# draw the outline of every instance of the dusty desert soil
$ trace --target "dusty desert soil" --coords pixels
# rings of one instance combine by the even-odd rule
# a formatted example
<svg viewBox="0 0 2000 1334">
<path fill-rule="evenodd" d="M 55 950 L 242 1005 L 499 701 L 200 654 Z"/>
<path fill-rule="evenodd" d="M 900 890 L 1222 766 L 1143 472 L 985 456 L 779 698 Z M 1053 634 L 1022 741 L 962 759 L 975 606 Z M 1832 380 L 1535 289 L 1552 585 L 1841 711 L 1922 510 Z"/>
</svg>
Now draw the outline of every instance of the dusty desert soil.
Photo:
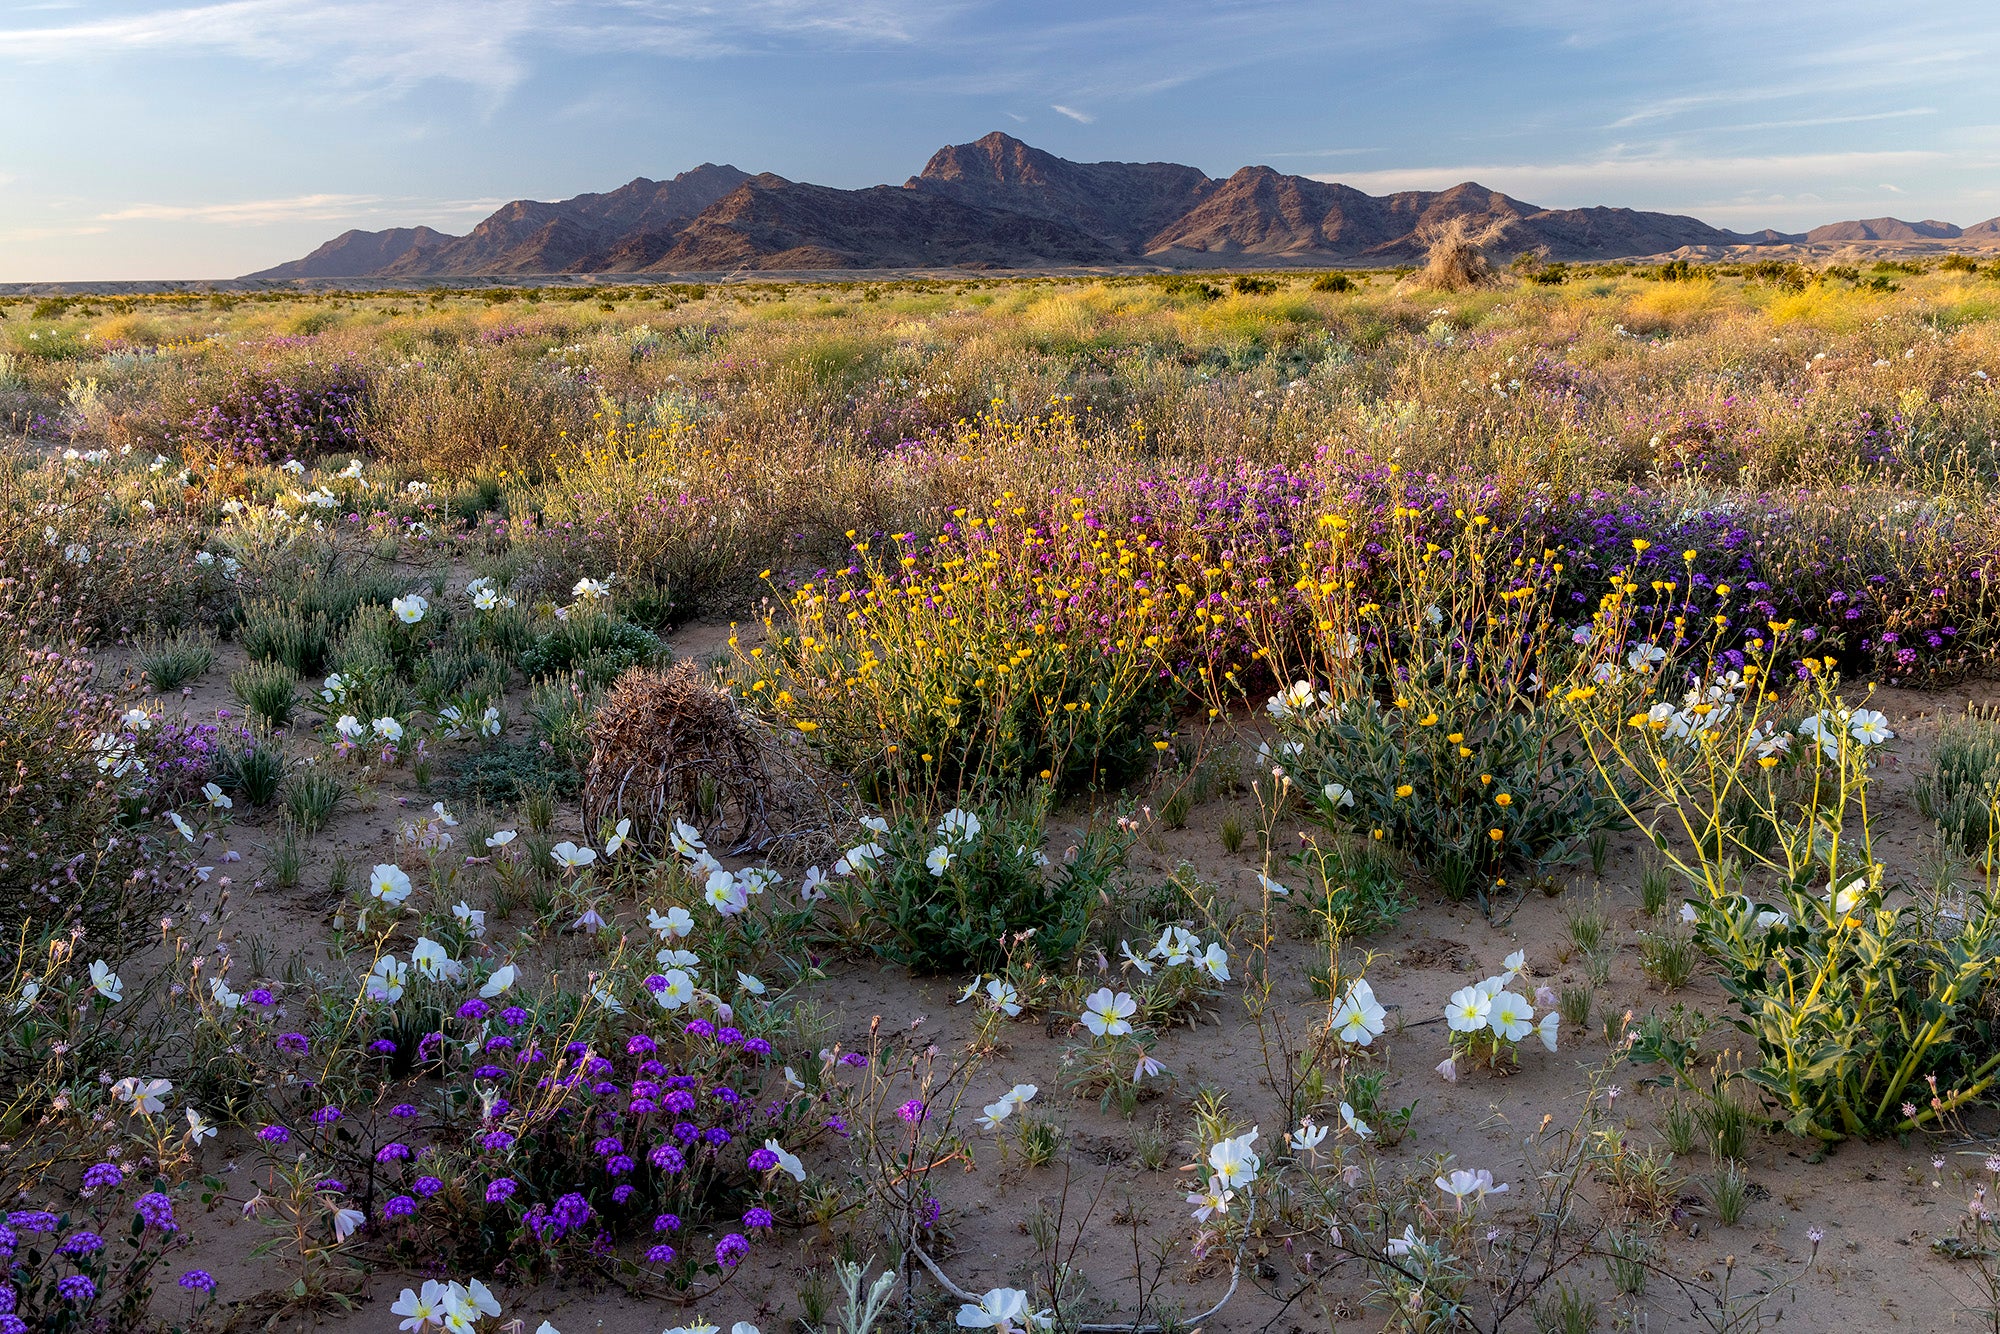
<svg viewBox="0 0 2000 1334">
<path fill-rule="evenodd" d="M 1021 1080 L 1041 1086 L 1040 1109 L 1064 1126 L 1063 1153 L 1048 1167 L 1002 1164 L 984 1136 L 977 1168 L 944 1181 L 945 1267 L 961 1287 L 1026 1286 L 1038 1260 L 1029 1220 L 1060 1209 L 1093 1298 L 1129 1312 L 1135 1295 L 1133 1236 L 1187 1236 L 1191 1109 L 1197 1087 L 1217 1086 L 1268 1141 L 1283 1136 L 1282 1114 L 1265 1076 L 1266 1044 L 1232 984 L 1211 1021 L 1166 1032 L 1154 1054 L 1176 1078 L 1130 1122 L 1062 1092 L 1058 1061 L 1069 1036 L 1024 1019 L 1005 1028 L 1002 1046 L 973 1077 L 970 1108 Z M 2000 1116 L 1982 1109 L 1948 1134 L 1900 1142 L 1845 1143 L 1826 1155 L 1781 1134 L 1754 1135 L 1747 1155 L 1752 1201 L 1733 1228 L 1712 1219 L 1699 1180 L 1712 1170 L 1704 1155 L 1686 1164 L 1679 1219 L 1666 1230 L 1663 1262 L 1693 1283 L 1713 1283 L 1734 1259 L 1738 1289 L 1757 1289 L 1809 1256 L 1808 1228 L 1826 1230 L 1813 1270 L 1766 1313 L 1789 1329 L 1970 1328 L 1982 1323 L 1958 1310 L 1974 1296 L 1971 1269 L 1933 1254 L 1930 1240 L 1952 1233 L 1966 1197 L 1964 1182 L 2000 1144 Z M 1726 997 L 1708 976 L 1669 996 L 1648 983 L 1638 964 L 1640 842 L 1615 840 L 1601 879 L 1575 867 L 1560 895 L 1530 894 L 1500 924 L 1423 891 L 1396 928 L 1361 945 L 1375 954 L 1368 975 L 1392 1017 L 1373 1060 L 1388 1075 L 1387 1106 L 1416 1103 L 1409 1136 L 1381 1154 L 1391 1172 L 1446 1153 L 1516 1185 L 1499 1209 L 1519 1208 L 1528 1167 L 1521 1141 L 1547 1115 L 1572 1116 L 1588 1073 L 1610 1055 L 1595 1017 L 1586 1033 L 1565 1031 L 1560 1055 L 1531 1050 L 1511 1077 L 1475 1071 L 1450 1084 L 1433 1071 L 1449 1050 L 1441 1010 L 1450 992 L 1499 970 L 1506 954 L 1526 950 L 1529 987 L 1580 983 L 1579 960 L 1565 952 L 1566 920 L 1579 904 L 1601 895 L 1619 942 L 1599 1013 L 1663 1009 L 1677 1001 L 1719 1016 Z M 229 829 L 232 938 L 258 939 L 273 959 L 321 955 L 331 914 L 323 864 L 337 848 L 358 868 L 393 857 L 395 824 L 434 800 L 402 768 L 344 811 L 315 842 L 316 862 L 289 893 L 261 885 L 275 823 L 246 818 Z M 898 968 L 851 962 L 832 965 L 817 997 L 835 1013 L 835 1038 L 863 1046 L 872 1018 L 895 1030 L 919 1024 L 946 1054 L 965 1051 L 975 1027 L 952 979 L 914 980 Z M 1877 849 L 1895 874 L 1915 880 L 1930 837 L 1908 796 L 1939 719 L 2000 696 L 2000 684 L 1978 682 L 1934 694 L 1883 691 L 1875 698 L 1900 735 L 1887 746 L 1873 803 L 1890 835 Z M 1206 1327 L 1214 1331 L 1379 1329 L 1381 1316 L 1361 1308 L 1358 1282 L 1333 1285 L 1346 1303 L 1294 1299 L 1306 1256 L 1280 1247 L 1247 1261 L 1237 1293 Z M 1216 832 L 1230 814 L 1255 827 L 1253 802 L 1242 794 L 1196 806 L 1185 830 L 1154 832 L 1134 850 L 1135 869 L 1163 875 L 1186 863 L 1248 910 L 1259 902 L 1255 839 L 1230 856 Z M 546 1318 L 565 1334 L 654 1334 L 694 1313 L 584 1285 L 498 1290 L 506 1311 L 531 1332 Z M 802 1277 L 829 1254 L 805 1235 L 756 1249 L 736 1283 L 699 1312 L 714 1324 L 750 1319 L 767 1331 L 795 1328 Z M 208 1269 L 237 1297 L 274 1284 L 277 1275 L 247 1253 L 262 1234 L 230 1204 L 193 1223 L 197 1245 L 177 1259 Z M 1604 1328 L 1713 1329 L 1670 1283 L 1655 1280 L 1620 1324 L 1601 1263 L 1564 1276 L 1601 1297 Z M 1276 997 L 1295 1030 L 1324 1013 L 1305 978 L 1316 954 L 1303 922 L 1283 913 L 1272 963 Z M 1640 1141 L 1655 1139 L 1663 1096 L 1644 1069 L 1624 1066 L 1608 1078 L 1620 1087 L 1614 1115 Z M 356 1308 L 283 1323 L 395 1330 L 388 1303 L 413 1276 L 381 1273 L 368 1281 Z M 1161 1292 L 1189 1313 L 1208 1307 L 1228 1286 L 1227 1262 L 1191 1270 L 1183 1245 Z M 199 715 L 230 706 L 226 676 L 241 661 L 234 647 L 178 704 Z M 255 1191 L 253 1154 L 225 1138 L 207 1150 L 238 1202 Z M 727 627 L 697 624 L 677 636 L 677 651 L 701 659 L 723 647 Z M 1137 1132 L 1158 1124 L 1174 1144 L 1164 1171 L 1138 1165 Z M 915 1306 L 927 1327 L 946 1327 L 956 1306 L 920 1276 Z M 1719 1054 L 1733 1031 L 1718 1025 L 1704 1045 Z M 1059 821 L 1078 828 L 1090 813 L 1071 809 Z M 574 810 L 558 826 L 578 828 Z"/>
</svg>

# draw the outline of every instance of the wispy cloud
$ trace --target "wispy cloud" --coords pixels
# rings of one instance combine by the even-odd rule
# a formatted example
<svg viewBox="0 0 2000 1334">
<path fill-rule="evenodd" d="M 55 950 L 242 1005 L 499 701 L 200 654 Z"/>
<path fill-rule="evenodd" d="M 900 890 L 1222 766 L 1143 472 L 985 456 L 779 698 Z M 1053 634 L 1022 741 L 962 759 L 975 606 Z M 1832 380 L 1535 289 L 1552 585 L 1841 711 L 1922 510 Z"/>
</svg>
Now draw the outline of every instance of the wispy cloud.
<svg viewBox="0 0 2000 1334">
<path fill-rule="evenodd" d="M 1051 104 L 1051 110 L 1080 124 L 1089 124 L 1094 122 L 1096 117 L 1092 114 L 1060 104 Z"/>
<path fill-rule="evenodd" d="M 223 0 L 208 4 L 160 8 L 118 17 L 0 29 L 0 61 L 30 62 L 99 61 L 109 54 L 222 53 L 266 65 L 309 69 L 348 85 L 406 87 L 432 79 L 454 80 L 502 93 L 526 79 L 536 53 L 551 47 L 588 53 L 642 53 L 700 59 L 740 53 L 787 43 L 905 44 L 963 7 L 952 3 L 920 5 L 914 0 L 867 0 L 833 6 L 805 0 L 547 0 Z"/>
<path fill-rule="evenodd" d="M 190 222 L 235 226 L 311 221 L 338 221 L 371 218 L 387 214 L 482 215 L 489 213 L 503 201 L 496 199 L 462 200 L 419 200 L 360 194 L 319 193 L 274 199 L 197 204 L 140 203 L 97 214 L 95 222 Z"/>
</svg>

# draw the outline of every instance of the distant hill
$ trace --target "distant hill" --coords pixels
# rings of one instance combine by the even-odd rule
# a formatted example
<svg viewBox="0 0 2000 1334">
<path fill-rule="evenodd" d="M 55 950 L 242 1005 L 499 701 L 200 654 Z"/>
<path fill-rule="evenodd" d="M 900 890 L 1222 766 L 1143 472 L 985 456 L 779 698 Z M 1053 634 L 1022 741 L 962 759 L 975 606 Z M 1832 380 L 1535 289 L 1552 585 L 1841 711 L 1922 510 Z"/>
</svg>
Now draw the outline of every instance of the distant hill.
<svg viewBox="0 0 2000 1334">
<path fill-rule="evenodd" d="M 1950 223 L 1879 218 L 1828 224 L 1802 236 L 1771 230 L 1740 234 L 1682 215 L 1609 207 L 1548 209 L 1469 182 L 1446 189 L 1374 196 L 1348 186 L 1250 165 L 1221 180 L 1181 163 L 1070 162 L 998 131 L 972 143 L 943 147 L 905 184 L 846 191 L 708 163 L 662 182 L 640 177 L 613 191 L 550 202 L 517 199 L 461 237 L 423 227 L 343 234 L 301 259 L 247 276 L 253 279 L 399 278 L 965 267 L 976 269 L 1148 265 L 1182 268 L 1240 267 L 1247 264 L 1386 264 L 1412 261 L 1422 253 L 1421 228 L 1454 217 L 1504 225 L 1498 255 L 1534 251 L 1552 259 L 1589 261 L 1676 253 L 1725 254 L 1781 246 L 2000 244 L 2000 218 L 1961 230 Z"/>
<path fill-rule="evenodd" d="M 1952 224 L 1933 220 L 1910 222 L 1890 217 L 1847 221 L 1824 225 L 1810 230 L 1804 235 L 1807 243 L 1836 242 L 1912 241 L 1925 240 L 1955 239 L 1964 235 L 1964 230 Z"/>
</svg>

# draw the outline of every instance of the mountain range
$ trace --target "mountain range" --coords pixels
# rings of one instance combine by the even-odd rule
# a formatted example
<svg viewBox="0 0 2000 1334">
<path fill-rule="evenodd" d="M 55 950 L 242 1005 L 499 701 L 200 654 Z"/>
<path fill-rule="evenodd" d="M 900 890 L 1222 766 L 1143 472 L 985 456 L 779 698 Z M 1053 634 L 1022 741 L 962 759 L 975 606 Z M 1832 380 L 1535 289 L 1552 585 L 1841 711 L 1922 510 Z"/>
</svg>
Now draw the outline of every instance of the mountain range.
<svg viewBox="0 0 2000 1334">
<path fill-rule="evenodd" d="M 1330 263 L 1391 264 L 1416 260 L 1424 249 L 1419 230 L 1455 217 L 1506 227 L 1492 248 L 1502 255 L 1532 250 L 1558 260 L 1606 260 L 1694 249 L 1950 239 L 2000 245 L 2000 218 L 1969 227 L 1883 218 L 1832 224 L 1805 234 L 1732 232 L 1687 216 L 1609 207 L 1546 209 L 1469 182 L 1441 191 L 1408 191 L 1383 196 L 1262 166 L 1244 167 L 1223 180 L 1177 163 L 1071 162 L 997 131 L 969 144 L 946 146 L 903 185 L 841 190 L 707 163 L 662 182 L 641 177 L 615 190 L 553 202 L 516 200 L 459 237 L 424 227 L 345 232 L 302 258 L 246 276 L 253 280 L 689 273 L 962 267 L 976 269 L 1147 265 L 1181 268 Z"/>
</svg>

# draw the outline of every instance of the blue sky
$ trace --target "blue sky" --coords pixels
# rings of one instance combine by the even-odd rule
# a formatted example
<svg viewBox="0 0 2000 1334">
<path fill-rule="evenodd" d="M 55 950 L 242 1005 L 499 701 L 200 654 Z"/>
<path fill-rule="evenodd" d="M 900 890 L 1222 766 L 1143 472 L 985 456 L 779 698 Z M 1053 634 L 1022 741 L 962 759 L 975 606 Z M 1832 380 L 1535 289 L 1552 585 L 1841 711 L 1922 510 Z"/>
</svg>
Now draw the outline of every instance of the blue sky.
<svg viewBox="0 0 2000 1334">
<path fill-rule="evenodd" d="M 1937 217 L 1963 225 L 2000 214 L 2000 3 L 1954 0 L 1904 7 L 1844 0 L 1455 2 L 1451 0 L 860 0 L 0 0 L 0 280 L 229 277 L 298 255 L 345 228 L 424 224 L 459 233 L 509 197 L 557 198 L 715 161 L 840 187 L 903 181 L 938 147 L 1000 128 L 1067 158 L 1187 161 L 1217 176 L 1254 162 L 1380 191 L 1477 181 L 1542 205 L 1618 204 L 1693 213 L 1721 226 L 1798 228 L 1854 216 Z"/>
</svg>

